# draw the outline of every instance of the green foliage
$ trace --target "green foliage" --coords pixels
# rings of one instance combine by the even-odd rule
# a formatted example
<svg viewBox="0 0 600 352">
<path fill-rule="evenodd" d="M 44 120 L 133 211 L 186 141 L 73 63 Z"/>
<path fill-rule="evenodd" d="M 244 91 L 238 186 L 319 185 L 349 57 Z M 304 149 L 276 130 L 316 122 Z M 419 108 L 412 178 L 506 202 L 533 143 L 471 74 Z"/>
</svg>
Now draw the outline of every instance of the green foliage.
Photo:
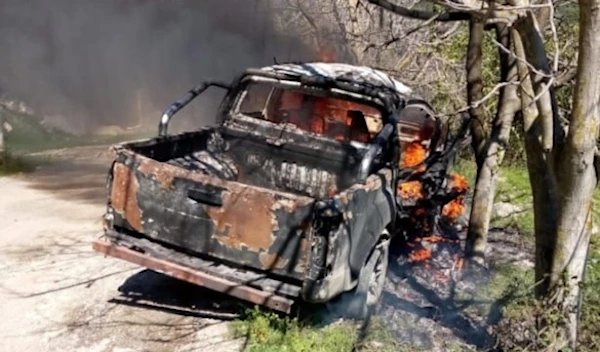
<svg viewBox="0 0 600 352">
<path fill-rule="evenodd" d="M 44 150 L 82 146 L 109 144 L 117 143 L 126 140 L 150 137 L 156 132 L 133 133 L 115 136 L 105 136 L 87 135 L 77 136 L 55 129 L 49 129 L 42 125 L 37 117 L 3 109 L 0 112 L 3 113 L 6 120 L 12 128 L 10 132 L 5 132 L 5 143 L 7 148 L 14 154 L 21 154 L 39 152 Z"/>
<path fill-rule="evenodd" d="M 461 26 L 455 34 L 443 41 L 438 42 L 430 50 L 430 51 L 439 53 L 439 57 L 445 61 L 445 72 L 439 72 L 438 76 L 441 76 L 434 82 L 435 86 L 431 88 L 430 97 L 431 102 L 436 109 L 448 113 L 455 111 L 464 107 L 466 103 L 465 94 L 465 76 L 464 72 L 466 51 L 469 37 L 468 28 L 468 23 L 459 25 Z"/>
<path fill-rule="evenodd" d="M 355 334 L 349 327 L 340 325 L 327 327 L 320 329 L 313 327 L 304 322 L 287 317 L 281 317 L 273 313 L 264 312 L 257 308 L 249 311 L 245 319 L 234 322 L 233 327 L 235 336 L 248 338 L 247 350 L 252 352 L 287 351 L 299 352 L 306 351 L 351 351 Z"/>
<path fill-rule="evenodd" d="M 504 158 L 502 162 L 503 165 L 513 167 L 513 168 L 518 167 L 526 168 L 526 153 L 524 143 L 524 129 L 523 122 L 522 118 L 516 118 L 513 122 L 510 133 L 510 138 L 508 142 L 508 146 L 506 148 Z"/>
<path fill-rule="evenodd" d="M 464 23 L 461 27 L 453 36 L 444 41 L 437 44 L 434 49 L 450 66 L 455 68 L 454 74 L 457 79 L 445 80 L 436 82 L 432 99 L 432 104 L 440 109 L 448 112 L 455 111 L 462 108 L 466 105 L 466 100 L 464 94 L 466 81 L 465 80 L 465 73 L 466 51 L 468 46 L 469 36 L 469 31 L 468 24 Z M 491 40 L 494 36 L 494 32 L 486 32 L 482 49 L 483 60 L 482 67 L 482 76 L 484 87 L 483 92 L 484 96 L 490 92 L 499 80 L 500 73 L 498 53 L 495 43 Z M 486 117 L 489 121 L 494 116 L 497 104 L 497 99 L 488 99 L 484 105 L 486 113 Z M 457 84 L 460 88 L 460 93 L 457 94 Z"/>
<path fill-rule="evenodd" d="M 33 165 L 28 161 L 21 157 L 17 157 L 10 153 L 6 151 L 0 153 L 0 176 L 10 175 L 18 173 L 31 171 Z"/>
</svg>

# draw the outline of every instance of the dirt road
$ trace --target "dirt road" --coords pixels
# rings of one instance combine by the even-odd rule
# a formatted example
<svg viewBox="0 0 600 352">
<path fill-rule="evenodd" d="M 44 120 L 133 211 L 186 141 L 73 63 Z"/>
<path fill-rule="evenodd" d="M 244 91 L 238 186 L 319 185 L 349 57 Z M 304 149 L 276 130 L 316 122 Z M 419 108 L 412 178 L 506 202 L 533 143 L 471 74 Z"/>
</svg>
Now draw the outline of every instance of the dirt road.
<svg viewBox="0 0 600 352">
<path fill-rule="evenodd" d="M 52 156 L 61 160 L 44 166 L 29 175 L 0 178 L 0 316 L 0 351 L 74 351 L 78 352 L 189 351 L 239 351 L 243 342 L 229 338 L 227 323 L 239 309 L 238 304 L 209 291 L 183 283 L 112 258 L 105 258 L 91 250 L 91 242 L 101 235 L 101 219 L 104 209 L 104 186 L 106 172 L 110 162 L 105 148 L 94 147 L 52 152 Z"/>
</svg>

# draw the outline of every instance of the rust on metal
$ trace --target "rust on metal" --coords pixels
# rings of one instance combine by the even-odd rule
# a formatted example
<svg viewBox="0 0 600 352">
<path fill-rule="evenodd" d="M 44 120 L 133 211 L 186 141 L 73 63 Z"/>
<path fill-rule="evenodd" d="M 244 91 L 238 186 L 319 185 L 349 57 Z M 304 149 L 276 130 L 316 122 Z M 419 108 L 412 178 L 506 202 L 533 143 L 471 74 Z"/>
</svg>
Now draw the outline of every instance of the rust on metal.
<svg viewBox="0 0 600 352">
<path fill-rule="evenodd" d="M 277 224 L 274 220 L 271 210 L 274 202 L 273 196 L 267 193 L 261 192 L 257 192 L 249 188 L 245 192 L 239 193 L 225 192 L 223 206 L 218 208 L 207 208 L 207 212 L 210 216 L 215 224 L 216 231 L 215 238 L 220 244 L 233 248 L 240 249 L 244 246 L 251 250 L 255 251 L 268 250 L 273 243 L 274 238 L 273 231 Z"/>
<path fill-rule="evenodd" d="M 205 206 L 204 210 L 214 225 L 214 232 L 210 234 L 215 243 L 226 248 L 225 250 L 214 250 L 209 253 L 220 258 L 231 256 L 225 252 L 230 249 L 241 251 L 253 252 L 256 259 L 237 259 L 247 264 L 253 264 L 264 270 L 278 269 L 282 270 L 291 264 L 289 254 L 285 254 L 285 242 L 275 243 L 280 231 L 277 213 L 294 214 L 298 208 L 313 203 L 313 198 L 249 185 L 233 181 L 227 181 L 153 160 L 142 155 L 134 154 L 138 175 L 155 180 L 162 188 L 167 189 L 172 187 L 176 179 L 186 179 L 200 184 L 222 187 L 222 205 L 217 207 Z M 298 255 L 293 264 L 294 268 L 303 268 L 307 259 L 305 255 Z M 308 251 L 310 246 L 306 239 L 300 239 L 302 253 Z M 129 189 L 127 194 L 135 199 L 135 190 Z M 301 227 L 307 230 L 310 226 L 310 222 L 306 221 Z M 125 189 L 120 185 L 115 184 L 114 188 Z M 121 164 L 120 168 L 129 169 Z M 289 236 L 285 230 L 284 236 Z"/>
<path fill-rule="evenodd" d="M 119 163 L 115 163 L 114 168 L 114 185 L 111 192 L 111 200 L 113 208 L 126 219 L 133 228 L 138 231 L 142 231 L 142 215 L 136 197 L 139 186 L 137 180 L 133 175 L 131 171 L 126 165 Z"/>
<path fill-rule="evenodd" d="M 93 244 L 93 249 L 98 252 L 136 264 L 165 274 L 172 277 L 214 290 L 252 303 L 261 305 L 289 314 L 293 305 L 294 301 L 285 297 L 263 291 L 241 284 L 224 279 L 196 270 L 149 256 L 122 246 L 117 245 L 102 241 L 95 241 Z"/>
<path fill-rule="evenodd" d="M 280 256 L 279 255 L 265 252 L 259 254 L 259 259 L 264 268 L 271 268 L 282 269 L 286 267 L 289 261 L 289 260 Z"/>
</svg>

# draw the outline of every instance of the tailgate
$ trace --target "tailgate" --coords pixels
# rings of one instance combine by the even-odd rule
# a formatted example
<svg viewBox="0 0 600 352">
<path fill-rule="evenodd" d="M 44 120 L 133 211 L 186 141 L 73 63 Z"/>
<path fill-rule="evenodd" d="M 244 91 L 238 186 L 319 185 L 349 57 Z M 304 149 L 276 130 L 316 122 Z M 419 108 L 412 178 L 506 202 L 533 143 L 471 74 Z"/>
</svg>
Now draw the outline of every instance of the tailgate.
<svg viewBox="0 0 600 352">
<path fill-rule="evenodd" d="M 215 178 L 154 160 L 128 150 L 118 150 L 117 158 L 112 168 L 108 186 L 109 191 L 108 226 L 122 232 L 132 232 L 189 253 L 216 258 L 229 262 L 301 280 L 305 275 L 310 245 L 305 230 L 309 228 L 313 199 Z"/>
</svg>

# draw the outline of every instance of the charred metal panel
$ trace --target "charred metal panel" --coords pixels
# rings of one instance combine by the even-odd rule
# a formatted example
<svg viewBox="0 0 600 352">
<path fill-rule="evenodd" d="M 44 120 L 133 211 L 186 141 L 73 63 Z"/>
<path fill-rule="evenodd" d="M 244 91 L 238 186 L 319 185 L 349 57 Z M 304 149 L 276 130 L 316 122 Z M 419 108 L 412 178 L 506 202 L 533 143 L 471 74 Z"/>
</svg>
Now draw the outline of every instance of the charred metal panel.
<svg viewBox="0 0 600 352">
<path fill-rule="evenodd" d="M 297 279 L 303 279 L 309 247 L 305 232 L 309 224 L 313 199 L 282 193 L 233 182 L 229 182 L 152 160 L 123 150 L 121 156 L 122 161 L 115 164 L 113 171 L 113 183 L 111 195 L 111 205 L 114 210 L 114 225 L 126 227 L 152 239 L 199 254 Z"/>
<path fill-rule="evenodd" d="M 337 145 L 324 143 L 315 143 L 311 146 L 289 141 L 284 137 L 272 139 L 268 135 L 256 135 L 250 126 L 244 126 L 249 130 L 221 129 L 206 130 L 193 134 L 189 134 L 186 138 L 174 137 L 154 144 L 144 143 L 133 143 L 123 150 L 130 150 L 158 161 L 165 162 L 192 171 L 226 180 L 322 199 L 328 198 L 334 194 L 349 187 L 356 182 L 356 176 L 364 150 L 339 143 Z M 273 128 L 262 127 L 267 131 L 278 132 Z"/>
</svg>

